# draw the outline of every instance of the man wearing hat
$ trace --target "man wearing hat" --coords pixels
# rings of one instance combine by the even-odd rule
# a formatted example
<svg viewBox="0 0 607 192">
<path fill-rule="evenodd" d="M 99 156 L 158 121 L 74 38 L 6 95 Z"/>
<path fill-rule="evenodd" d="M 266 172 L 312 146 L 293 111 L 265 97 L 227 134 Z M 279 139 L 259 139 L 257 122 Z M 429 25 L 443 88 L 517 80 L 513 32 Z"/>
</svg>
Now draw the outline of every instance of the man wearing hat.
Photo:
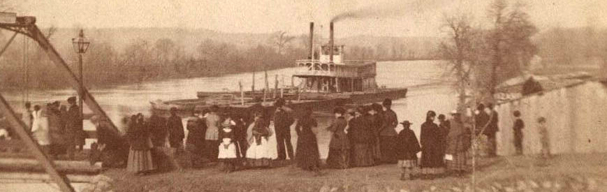
<svg viewBox="0 0 607 192">
<path fill-rule="evenodd" d="M 83 129 L 82 118 L 80 108 L 76 103 L 76 97 L 71 97 L 67 99 L 69 106 L 65 120 L 66 126 L 66 131 L 67 142 L 66 146 L 68 155 L 70 159 L 74 159 L 74 154 L 77 147 L 80 152 L 84 144 L 84 133 Z"/>
<path fill-rule="evenodd" d="M 447 146 L 445 158 L 447 161 L 447 167 L 451 173 L 461 176 L 465 173 L 467 165 L 466 162 L 467 158 L 466 153 L 471 145 L 471 131 L 466 127 L 465 127 L 460 114 L 456 111 L 452 111 L 451 114 L 453 117 L 450 121 L 450 127 L 449 132 L 447 136 Z"/>
<path fill-rule="evenodd" d="M 169 141 L 170 147 L 174 149 L 177 154 L 183 151 L 183 140 L 185 137 L 184 128 L 182 123 L 182 119 L 177 114 L 177 110 L 174 106 L 170 110 L 171 116 L 168 118 L 167 122 L 167 126 L 169 134 Z"/>
<path fill-rule="evenodd" d="M 282 98 L 278 98 L 275 103 L 276 110 L 274 113 L 274 124 L 276 133 L 277 145 L 278 156 L 278 160 L 285 160 L 288 154 L 289 159 L 294 159 L 293 151 L 293 147 L 291 142 L 290 127 L 295 122 L 291 114 L 291 109 L 284 106 L 286 101 Z M 285 150 L 285 144 L 286 146 L 286 153 Z"/>
</svg>

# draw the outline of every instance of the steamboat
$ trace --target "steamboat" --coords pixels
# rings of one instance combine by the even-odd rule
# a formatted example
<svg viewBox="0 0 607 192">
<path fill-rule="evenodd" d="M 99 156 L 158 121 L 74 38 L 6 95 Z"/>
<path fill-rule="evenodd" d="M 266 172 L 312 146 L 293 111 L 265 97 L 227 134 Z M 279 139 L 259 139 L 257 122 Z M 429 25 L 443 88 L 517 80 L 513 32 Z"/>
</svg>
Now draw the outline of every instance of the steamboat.
<svg viewBox="0 0 607 192">
<path fill-rule="evenodd" d="M 295 64 L 297 69 L 291 78 L 299 78 L 301 83 L 296 86 L 268 89 L 267 76 L 266 74 L 266 86 L 263 90 L 255 91 L 253 86 L 252 91 L 242 91 L 242 84 L 239 92 L 197 92 L 198 98 L 194 99 L 150 102 L 154 112 L 163 115 L 168 115 L 168 111 L 172 108 L 176 108 L 179 112 L 186 115 L 196 110 L 202 110 L 216 104 L 222 108 L 227 108 L 234 113 L 250 114 L 252 109 L 261 105 L 268 111 L 272 110 L 274 100 L 280 98 L 286 99 L 288 106 L 294 110 L 296 114 L 309 106 L 315 111 L 328 111 L 337 106 L 358 105 L 382 101 L 387 98 L 396 99 L 406 97 L 407 88 L 397 89 L 379 87 L 376 82 L 376 62 L 361 60 L 345 60 L 344 45 L 334 45 L 334 26 L 331 21 L 329 42 L 316 48 L 314 44 L 314 23 L 310 23 L 310 43 L 308 59 L 297 60 Z"/>
</svg>

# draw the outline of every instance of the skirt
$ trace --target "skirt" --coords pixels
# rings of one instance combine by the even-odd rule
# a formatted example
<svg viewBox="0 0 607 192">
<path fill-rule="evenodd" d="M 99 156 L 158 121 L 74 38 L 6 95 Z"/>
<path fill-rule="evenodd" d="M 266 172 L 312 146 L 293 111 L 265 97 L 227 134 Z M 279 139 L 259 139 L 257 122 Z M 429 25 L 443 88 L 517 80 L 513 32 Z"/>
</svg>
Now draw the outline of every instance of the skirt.
<svg viewBox="0 0 607 192">
<path fill-rule="evenodd" d="M 252 167 L 266 167 L 270 166 L 272 160 L 273 154 L 274 154 L 272 150 L 276 151 L 276 148 L 271 146 L 269 143 L 267 138 L 262 138 L 260 144 L 258 145 L 257 143 L 253 142 L 249 147 L 246 152 L 247 164 Z"/>
<path fill-rule="evenodd" d="M 380 140 L 381 159 L 383 163 L 391 163 L 389 164 L 397 163 L 398 159 L 396 155 L 396 151 L 395 150 L 397 146 L 397 137 L 395 136 L 382 136 L 381 135 Z"/>
<path fill-rule="evenodd" d="M 336 169 L 345 169 L 349 167 L 350 151 L 349 149 L 330 148 L 328 156 L 326 161 L 328 166 L 328 167 Z"/>
<path fill-rule="evenodd" d="M 231 162 L 237 159 L 238 158 L 237 151 L 235 143 L 231 143 L 227 145 L 223 144 L 220 144 L 218 148 L 219 153 L 218 156 L 219 161 L 224 162 Z"/>
<path fill-rule="evenodd" d="M 447 160 L 447 167 L 451 170 L 461 171 L 465 171 L 467 167 L 467 156 L 466 152 L 461 152 L 463 153 L 459 153 L 453 154 L 453 160 Z"/>
<path fill-rule="evenodd" d="M 152 155 L 150 150 L 136 150 L 130 149 L 128 157 L 127 170 L 127 171 L 136 173 L 139 172 L 150 171 L 156 169 L 156 168 L 152 161 Z"/>
<path fill-rule="evenodd" d="M 308 170 L 309 169 L 314 169 L 320 167 L 320 158 L 319 151 L 315 136 L 312 138 L 307 138 L 301 137 L 297 139 L 299 139 L 295 156 L 295 158 L 298 167 Z M 310 139 L 306 141 L 306 139 Z"/>
<path fill-rule="evenodd" d="M 398 160 L 398 167 L 403 168 L 412 168 L 417 167 L 418 163 L 418 160 L 416 159 L 414 160 Z"/>
<path fill-rule="evenodd" d="M 360 167 L 373 166 L 375 162 L 374 163 L 373 150 L 373 145 L 371 144 L 354 144 L 352 149 L 351 160 L 351 166 L 354 167 Z"/>
</svg>

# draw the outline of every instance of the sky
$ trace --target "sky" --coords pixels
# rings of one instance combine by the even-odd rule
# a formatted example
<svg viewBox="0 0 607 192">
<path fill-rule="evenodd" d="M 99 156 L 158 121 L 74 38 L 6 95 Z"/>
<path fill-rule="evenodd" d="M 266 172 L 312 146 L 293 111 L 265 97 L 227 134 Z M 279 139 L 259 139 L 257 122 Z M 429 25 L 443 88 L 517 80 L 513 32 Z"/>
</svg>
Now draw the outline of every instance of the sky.
<svg viewBox="0 0 607 192">
<path fill-rule="evenodd" d="M 360 35 L 393 36 L 439 36 L 442 16 L 458 12 L 471 13 L 479 26 L 487 25 L 486 9 L 491 0 L 310 0 L 111 0 L 14 0 L 11 4 L 19 15 L 37 16 L 37 25 L 44 27 L 52 26 L 65 27 L 107 28 L 112 27 L 167 27 L 202 28 L 231 33 L 266 33 L 283 30 L 293 34 L 303 34 L 308 32 L 309 22 L 314 21 L 317 26 L 321 25 L 323 33 L 328 33 L 328 24 L 333 17 L 341 13 L 360 10 L 369 13 L 368 17 L 341 20 L 335 24 L 337 37 Z M 607 14 L 607 0 L 520 0 L 528 5 L 527 10 L 533 22 L 542 30 L 555 26 L 568 27 L 579 27 L 591 24 L 598 27 L 607 26 Z"/>
</svg>

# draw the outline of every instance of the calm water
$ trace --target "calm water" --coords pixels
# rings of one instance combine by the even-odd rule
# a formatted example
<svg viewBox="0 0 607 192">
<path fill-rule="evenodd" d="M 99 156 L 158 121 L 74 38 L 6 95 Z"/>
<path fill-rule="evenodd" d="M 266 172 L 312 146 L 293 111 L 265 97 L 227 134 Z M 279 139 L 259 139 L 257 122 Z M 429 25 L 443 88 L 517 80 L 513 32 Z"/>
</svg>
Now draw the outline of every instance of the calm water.
<svg viewBox="0 0 607 192">
<path fill-rule="evenodd" d="M 406 98 L 393 101 L 393 110 L 397 113 L 399 122 L 405 120 L 413 122 L 413 130 L 418 134 L 420 125 L 425 119 L 425 115 L 428 110 L 434 110 L 438 113 L 447 113 L 455 108 L 456 94 L 447 83 L 448 79 L 442 77 L 445 66 L 436 61 L 399 61 L 395 62 L 380 62 L 377 66 L 377 82 L 379 86 L 385 86 L 391 88 L 403 88 L 434 83 L 443 83 L 437 86 L 428 86 L 411 88 Z M 239 89 L 237 82 L 241 81 L 245 89 L 250 89 L 252 82 L 252 72 L 218 77 L 209 77 L 162 81 L 120 86 L 109 89 L 91 89 L 90 91 L 105 111 L 119 128 L 123 128 L 119 120 L 124 116 L 140 112 L 149 115 L 150 101 L 158 100 L 187 99 L 196 98 L 196 91 L 221 91 L 230 90 L 235 91 Z M 77 93 L 70 89 L 61 90 L 43 91 L 30 90 L 29 99 L 32 103 L 41 105 L 57 100 L 64 102 L 69 96 L 73 96 Z M 331 117 L 316 116 L 319 122 L 318 137 L 322 157 L 326 157 L 330 134 L 323 129 L 331 123 Z M 270 87 L 274 87 L 274 80 L 277 76 L 279 81 L 287 85 L 291 85 L 291 76 L 295 71 L 294 67 L 285 69 L 269 71 Z M 26 95 L 21 92 L 14 92 L 10 93 L 3 93 L 16 111 L 22 110 Z M 263 79 L 263 73 L 256 73 L 255 88 L 259 89 L 264 86 Z M 86 129 L 94 129 L 89 122 L 85 122 Z M 296 86 L 299 82 L 296 78 L 294 82 Z M 294 130 L 292 136 L 296 137 Z M 85 112 L 89 111 L 85 107 Z"/>
</svg>

